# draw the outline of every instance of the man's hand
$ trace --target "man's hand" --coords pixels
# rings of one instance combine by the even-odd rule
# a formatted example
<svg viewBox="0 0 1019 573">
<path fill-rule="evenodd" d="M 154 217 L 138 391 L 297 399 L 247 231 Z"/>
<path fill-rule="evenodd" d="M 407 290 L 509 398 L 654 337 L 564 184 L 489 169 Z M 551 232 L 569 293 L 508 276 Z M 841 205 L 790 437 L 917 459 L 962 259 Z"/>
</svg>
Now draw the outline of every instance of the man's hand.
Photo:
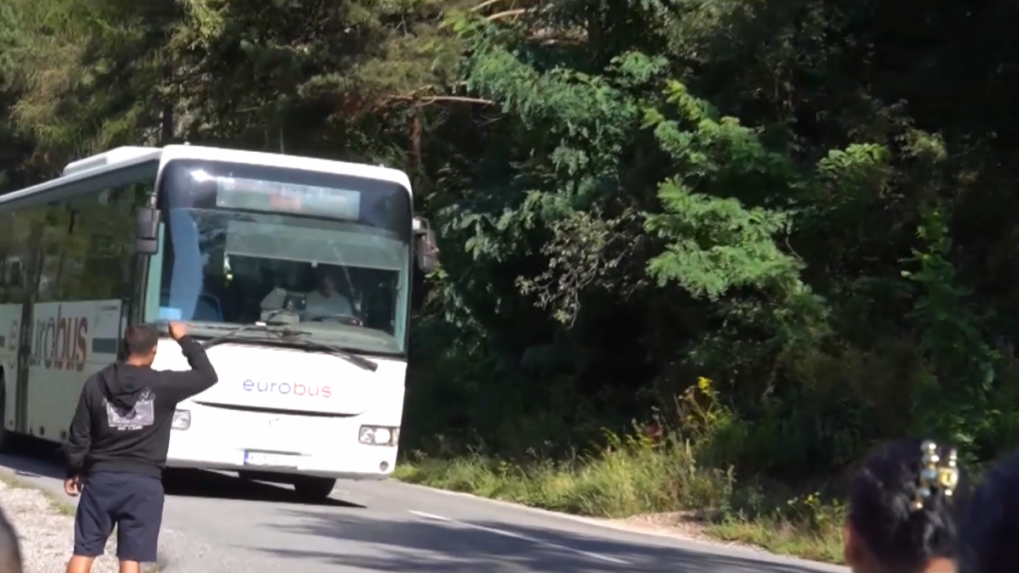
<svg viewBox="0 0 1019 573">
<path fill-rule="evenodd" d="M 65 493 L 69 496 L 75 497 L 79 495 L 81 490 L 79 477 L 73 477 L 65 480 L 64 485 Z"/>
<path fill-rule="evenodd" d="M 176 341 L 178 341 L 182 338 L 188 334 L 186 326 L 182 323 L 176 322 L 169 322 L 168 327 L 169 333 L 171 337 Z"/>
</svg>

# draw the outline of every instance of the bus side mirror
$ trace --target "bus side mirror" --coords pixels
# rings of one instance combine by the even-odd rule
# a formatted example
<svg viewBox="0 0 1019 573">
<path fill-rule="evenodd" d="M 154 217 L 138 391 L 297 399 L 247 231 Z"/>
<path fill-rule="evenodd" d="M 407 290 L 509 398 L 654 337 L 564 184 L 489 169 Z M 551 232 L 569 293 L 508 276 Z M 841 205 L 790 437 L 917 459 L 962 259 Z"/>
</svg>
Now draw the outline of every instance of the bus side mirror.
<svg viewBox="0 0 1019 573">
<path fill-rule="evenodd" d="M 136 220 L 136 253 L 140 255 L 155 255 L 158 251 L 159 226 L 160 214 L 159 210 L 151 207 L 143 207 L 138 210 Z"/>
<path fill-rule="evenodd" d="M 415 253 L 417 265 L 420 270 L 424 272 L 430 272 L 436 268 L 439 252 L 435 236 L 434 230 L 430 228 L 428 221 L 422 218 L 414 218 L 414 224 L 415 246 Z"/>
</svg>

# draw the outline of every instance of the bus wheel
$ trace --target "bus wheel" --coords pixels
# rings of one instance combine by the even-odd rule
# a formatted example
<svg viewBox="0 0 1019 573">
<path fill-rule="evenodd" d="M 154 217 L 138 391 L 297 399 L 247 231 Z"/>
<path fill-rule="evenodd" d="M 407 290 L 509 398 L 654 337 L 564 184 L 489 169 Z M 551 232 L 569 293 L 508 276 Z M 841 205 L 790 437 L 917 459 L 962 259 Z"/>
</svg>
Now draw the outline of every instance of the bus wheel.
<svg viewBox="0 0 1019 573">
<path fill-rule="evenodd" d="M 294 488 L 296 493 L 301 497 L 310 501 L 323 501 L 329 497 L 336 484 L 336 480 L 334 479 L 309 476 L 299 476 L 294 481 Z"/>
</svg>

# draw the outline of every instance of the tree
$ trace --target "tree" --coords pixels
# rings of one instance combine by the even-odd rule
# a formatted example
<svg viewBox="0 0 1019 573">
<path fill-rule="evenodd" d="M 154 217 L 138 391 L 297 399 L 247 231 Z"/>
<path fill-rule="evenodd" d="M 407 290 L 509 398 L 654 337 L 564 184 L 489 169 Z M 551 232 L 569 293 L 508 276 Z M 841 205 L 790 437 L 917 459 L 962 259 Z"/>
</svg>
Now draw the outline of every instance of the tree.
<svg viewBox="0 0 1019 573">
<path fill-rule="evenodd" d="M 416 318 L 407 436 L 452 435 L 457 448 L 478 444 L 510 456 L 540 448 L 557 455 L 600 442 L 600 427 L 619 428 L 674 407 L 675 397 L 702 376 L 711 377 L 739 423 L 756 429 L 724 455 L 751 470 L 799 476 L 849 462 L 873 442 L 923 425 L 971 444 L 984 456 L 1012 444 L 1018 396 L 1014 361 L 1016 293 L 1015 155 L 1011 77 L 1017 53 L 1006 23 L 1013 5 L 825 0 L 767 3 L 640 0 L 455 0 L 276 0 L 101 1 L 61 0 L 40 4 L 17 0 L 0 10 L 0 167 L 10 189 L 52 174 L 70 159 L 114 145 L 182 141 L 381 163 L 405 169 L 414 177 L 416 207 L 437 225 L 443 254 L 441 268 L 428 278 Z"/>
</svg>

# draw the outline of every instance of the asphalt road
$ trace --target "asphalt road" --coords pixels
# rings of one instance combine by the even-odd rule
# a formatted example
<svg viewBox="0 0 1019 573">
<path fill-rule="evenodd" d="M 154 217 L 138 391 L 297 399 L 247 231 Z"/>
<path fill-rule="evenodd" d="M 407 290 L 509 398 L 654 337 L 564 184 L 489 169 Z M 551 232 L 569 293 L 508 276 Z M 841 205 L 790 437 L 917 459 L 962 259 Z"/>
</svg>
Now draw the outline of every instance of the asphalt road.
<svg viewBox="0 0 1019 573">
<path fill-rule="evenodd" d="M 777 557 L 746 550 L 615 530 L 555 514 L 394 482 L 340 482 L 327 504 L 305 504 L 296 499 L 287 487 L 240 480 L 231 476 L 207 472 L 184 472 L 172 478 L 168 490 L 160 552 L 163 571 L 260 573 L 282 571 L 305 573 L 331 572 L 464 573 L 532 572 L 539 573 L 732 573 L 753 572 L 776 573 L 842 572 L 846 569 Z M 37 447 L 32 452 L 0 455 L 0 471 L 16 474 L 18 479 L 63 496 L 58 457 Z"/>
</svg>

